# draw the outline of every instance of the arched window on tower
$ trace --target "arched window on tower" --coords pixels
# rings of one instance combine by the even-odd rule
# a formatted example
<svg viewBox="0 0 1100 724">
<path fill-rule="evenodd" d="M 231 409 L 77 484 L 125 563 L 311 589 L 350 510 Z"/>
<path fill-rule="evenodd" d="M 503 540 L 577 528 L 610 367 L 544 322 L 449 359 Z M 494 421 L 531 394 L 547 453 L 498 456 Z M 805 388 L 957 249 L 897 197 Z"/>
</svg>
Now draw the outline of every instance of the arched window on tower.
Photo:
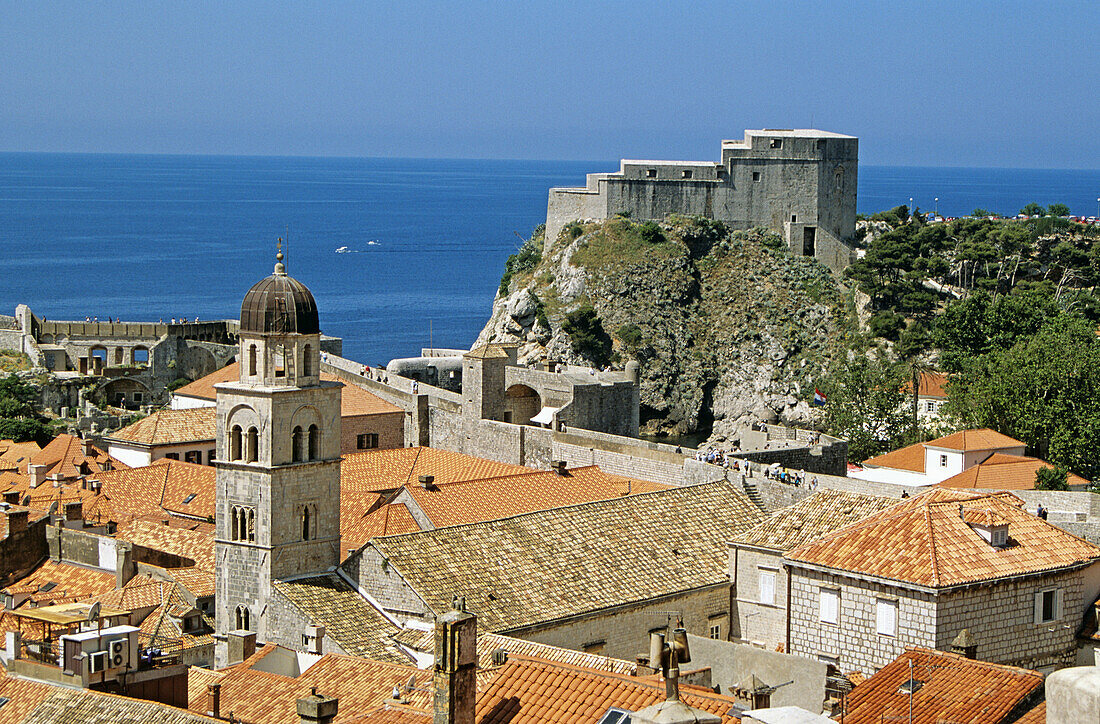
<svg viewBox="0 0 1100 724">
<path fill-rule="evenodd" d="M 273 358 L 274 364 L 274 377 L 287 377 L 287 358 L 285 354 L 285 348 L 281 345 L 276 345 Z"/>
<path fill-rule="evenodd" d="M 242 429 L 240 425 L 233 425 L 230 436 L 230 460 L 240 460 L 242 456 Z"/>
<path fill-rule="evenodd" d="M 312 361 L 311 357 L 312 353 L 311 345 L 307 344 L 303 347 L 302 366 L 301 365 L 302 372 L 302 376 L 308 376 L 312 375 Z"/>
<path fill-rule="evenodd" d="M 315 460 L 320 458 L 320 431 L 317 425 L 310 425 L 308 432 L 308 460 Z"/>
<path fill-rule="evenodd" d="M 301 523 L 302 540 L 310 540 L 312 531 L 311 530 L 311 513 L 309 505 L 304 505 L 302 508 L 300 517 Z"/>
<path fill-rule="evenodd" d="M 292 450 L 292 462 L 298 462 L 302 461 L 303 432 L 301 426 L 294 426 L 292 433 L 292 438 L 291 442 Z"/>
<path fill-rule="evenodd" d="M 247 510 L 247 519 L 246 540 L 249 542 L 255 542 L 256 538 L 255 535 L 255 510 L 250 507 Z"/>
<path fill-rule="evenodd" d="M 230 509 L 230 539 L 235 541 L 240 540 L 239 508 L 235 506 Z"/>
<path fill-rule="evenodd" d="M 252 344 L 249 348 L 249 375 L 254 376 L 257 374 L 257 352 L 256 345 Z"/>
<path fill-rule="evenodd" d="M 247 440 L 245 460 L 247 462 L 256 462 L 258 459 L 258 430 L 254 427 L 250 427 L 247 434 Z"/>
<path fill-rule="evenodd" d="M 248 608 L 243 605 L 239 605 L 236 609 L 236 630 L 250 630 L 250 613 Z"/>
</svg>

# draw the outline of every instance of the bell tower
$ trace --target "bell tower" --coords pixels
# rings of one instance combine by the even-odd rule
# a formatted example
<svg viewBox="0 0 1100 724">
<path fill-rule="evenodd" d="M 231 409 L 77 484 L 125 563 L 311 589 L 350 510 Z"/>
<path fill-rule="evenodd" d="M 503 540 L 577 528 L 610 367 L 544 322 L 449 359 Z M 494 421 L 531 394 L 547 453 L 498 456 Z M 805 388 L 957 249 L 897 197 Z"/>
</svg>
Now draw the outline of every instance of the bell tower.
<svg viewBox="0 0 1100 724">
<path fill-rule="evenodd" d="M 280 250 L 273 274 L 257 282 L 243 298 L 240 321 L 239 380 L 216 385 L 216 518 L 215 522 L 216 616 L 219 655 L 226 648 L 219 643 L 230 631 L 254 631 L 261 642 L 267 639 L 265 618 L 272 580 L 327 570 L 339 563 L 340 459 L 340 402 L 342 383 L 320 380 L 320 334 L 316 301 L 306 286 L 287 275 Z"/>
</svg>

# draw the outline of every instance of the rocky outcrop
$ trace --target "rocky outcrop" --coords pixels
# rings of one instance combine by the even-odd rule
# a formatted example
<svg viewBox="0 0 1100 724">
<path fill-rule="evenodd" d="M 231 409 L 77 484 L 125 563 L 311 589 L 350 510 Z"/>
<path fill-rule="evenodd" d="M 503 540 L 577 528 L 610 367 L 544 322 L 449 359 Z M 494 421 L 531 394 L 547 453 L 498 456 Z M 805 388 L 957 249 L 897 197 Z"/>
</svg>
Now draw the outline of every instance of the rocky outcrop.
<svg viewBox="0 0 1100 724">
<path fill-rule="evenodd" d="M 715 440 L 736 438 L 739 430 L 756 421 L 807 422 L 814 381 L 832 350 L 841 295 L 834 276 L 814 260 L 790 256 L 778 238 L 762 231 L 728 233 L 721 225 L 703 218 L 672 217 L 661 225 L 664 239 L 652 244 L 639 232 L 640 226 L 619 218 L 585 225 L 575 240 L 564 234 L 531 272 L 513 277 L 507 293 L 495 298 L 492 314 L 476 343 L 518 343 L 521 364 L 550 359 L 589 364 L 561 328 L 566 313 L 591 304 L 614 343 L 618 366 L 633 358 L 640 363 L 643 432 L 685 435 L 712 428 Z"/>
</svg>

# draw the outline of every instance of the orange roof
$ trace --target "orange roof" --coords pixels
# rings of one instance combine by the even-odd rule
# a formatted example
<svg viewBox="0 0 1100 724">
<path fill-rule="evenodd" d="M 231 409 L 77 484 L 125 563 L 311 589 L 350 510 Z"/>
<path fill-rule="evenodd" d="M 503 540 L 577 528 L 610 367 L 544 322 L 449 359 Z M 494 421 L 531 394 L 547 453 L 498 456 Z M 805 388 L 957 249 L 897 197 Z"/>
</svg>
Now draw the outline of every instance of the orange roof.
<svg viewBox="0 0 1100 724">
<path fill-rule="evenodd" d="M 410 513 L 408 507 L 401 503 L 384 504 L 379 508 L 364 515 L 358 515 L 353 506 L 346 505 L 341 501 L 341 546 L 344 551 L 359 548 L 372 538 L 379 536 L 416 532 L 422 530 Z"/>
<path fill-rule="evenodd" d="M 76 478 L 82 475 L 97 473 L 104 470 L 107 464 L 114 469 L 127 468 L 128 466 L 93 446 L 89 455 L 83 454 L 83 440 L 67 434 L 60 434 L 37 453 L 31 455 L 29 463 L 37 465 L 45 465 L 47 476 L 58 474 L 64 479 Z"/>
<path fill-rule="evenodd" d="M 178 410 L 164 409 L 151 414 L 132 424 L 117 431 L 109 436 L 108 440 L 132 443 L 148 446 L 169 445 L 188 442 L 214 440 L 216 436 L 216 407 L 199 407 Z"/>
<path fill-rule="evenodd" d="M 490 681 L 478 698 L 476 709 L 476 721 L 480 724 L 544 724 L 548 722 L 597 722 L 612 706 L 634 712 L 665 700 L 664 684 L 653 678 L 640 678 L 511 654 L 508 661 Z M 735 723 L 740 720 L 729 712 L 739 702 L 730 697 L 712 693 L 700 688 L 681 686 L 681 698 L 687 705 L 722 717 L 723 723 Z"/>
<path fill-rule="evenodd" d="M 3 451 L 0 455 L 0 470 L 15 470 L 26 472 L 30 457 L 40 451 L 41 447 L 35 441 L 16 443 L 9 439 L 0 441 L 0 447 Z"/>
<path fill-rule="evenodd" d="M 116 573 L 50 560 L 46 560 L 30 574 L 3 589 L 3 592 L 39 605 L 51 605 L 56 603 L 80 601 L 89 597 L 114 590 L 116 581 Z"/>
<path fill-rule="evenodd" d="M 866 466 L 887 468 L 924 473 L 925 469 L 925 453 L 924 444 L 917 443 L 865 460 L 862 464 Z"/>
<path fill-rule="evenodd" d="M 297 677 L 271 673 L 263 669 L 275 668 L 263 662 L 265 658 L 297 660 L 297 653 L 268 644 L 241 664 L 227 670 L 221 678 L 220 707 L 223 712 L 232 711 L 235 717 L 253 724 L 299 724 L 295 701 L 309 694 L 314 686 L 320 694 L 339 698 L 339 711 L 334 722 L 354 721 L 364 710 L 379 707 L 391 698 L 393 687 L 403 688 L 412 678 L 415 689 L 406 693 L 407 707 L 426 711 L 431 707 L 432 673 L 411 666 L 374 661 L 348 656 L 325 654 Z M 205 690 L 189 686 L 189 709 L 205 713 L 207 702 Z M 202 674 L 204 681 L 210 679 L 209 675 Z"/>
<path fill-rule="evenodd" d="M 898 690 L 910 677 L 909 661 L 913 662 L 912 677 L 923 684 L 912 696 L 913 724 L 937 724 L 948 721 L 958 724 L 1002 724 L 1020 703 L 1037 693 L 1043 682 L 1043 676 L 1036 671 L 972 660 L 956 654 L 917 648 L 910 650 L 855 687 L 847 698 L 845 724 L 879 724 L 884 721 L 908 721 L 910 697 Z"/>
<path fill-rule="evenodd" d="M 992 429 L 984 428 L 962 431 L 924 443 L 926 446 L 966 452 L 989 450 L 996 450 L 1004 448 L 1024 447 L 1025 443 L 1002 434 Z"/>
<path fill-rule="evenodd" d="M 208 530 L 196 531 L 172 527 L 156 522 L 145 520 L 132 520 L 116 528 L 116 537 L 144 547 L 168 553 L 195 561 L 195 565 L 206 570 L 213 570 L 214 556 L 214 540 L 213 532 Z"/>
<path fill-rule="evenodd" d="M 1016 490 L 1034 490 L 1036 479 L 1036 472 L 1040 469 L 1054 467 L 1039 458 L 995 453 L 981 463 L 938 483 L 939 486 L 953 488 Z M 1087 485 L 1088 481 L 1071 473 L 1066 477 L 1069 485 Z"/>
<path fill-rule="evenodd" d="M 1046 702 L 1044 701 L 1037 706 L 1026 713 L 1019 719 L 1014 724 L 1046 724 Z"/>
<path fill-rule="evenodd" d="M 948 380 L 947 376 L 942 373 L 936 372 L 921 372 L 918 387 L 918 397 L 929 397 L 942 399 L 946 399 L 948 396 L 945 388 Z M 903 391 L 907 394 L 911 394 L 912 388 L 912 383 L 910 379 L 903 386 Z"/>
<path fill-rule="evenodd" d="M 341 467 L 341 495 L 348 491 L 372 491 L 377 492 L 397 489 L 408 483 L 417 483 L 419 475 L 433 475 L 436 485 L 460 481 L 481 479 L 530 472 L 530 468 L 518 465 L 503 463 L 454 452 L 426 447 L 411 447 L 383 450 L 372 450 L 344 455 Z"/>
<path fill-rule="evenodd" d="M 49 685 L 25 679 L 19 679 L 6 675 L 0 675 L 0 697 L 10 700 L 0 710 L 0 724 L 21 724 L 29 714 L 39 706 L 56 688 Z"/>
<path fill-rule="evenodd" d="M 450 482 L 435 485 L 429 490 L 414 481 L 403 488 L 437 528 L 487 521 L 548 509 L 667 489 L 672 486 L 626 479 L 608 475 L 595 465 L 567 470 L 563 475 L 553 471 L 529 471 L 515 475 Z"/>
<path fill-rule="evenodd" d="M 88 519 L 111 520 L 120 523 L 142 517 L 163 518 L 166 514 L 211 521 L 214 516 L 216 485 L 216 468 L 164 458 L 142 467 L 104 472 L 93 477 L 103 485 L 94 500 L 87 501 L 84 517 Z"/>
<path fill-rule="evenodd" d="M 339 381 L 344 382 L 341 398 L 341 416 L 345 417 L 362 415 L 383 414 L 402 412 L 400 408 L 384 400 L 364 389 L 326 372 L 321 372 L 320 379 L 327 381 Z M 237 381 L 239 377 L 239 362 L 234 362 L 175 391 L 175 395 L 212 401 L 216 399 L 215 384 Z"/>
<path fill-rule="evenodd" d="M 213 571 L 194 566 L 190 567 L 164 569 L 166 573 L 193 596 L 198 597 L 204 597 L 213 596 L 215 592 L 215 575 Z"/>
<path fill-rule="evenodd" d="M 937 488 L 789 552 L 787 558 L 791 561 L 864 574 L 934 588 L 938 588 L 1060 569 L 1100 559 L 1100 548 L 1068 533 L 1022 510 L 1020 500 L 1008 493 L 983 494 Z M 1008 523 L 1010 545 L 1001 549 L 990 545 L 963 519 L 968 516 L 973 520 L 1002 519 Z"/>
</svg>

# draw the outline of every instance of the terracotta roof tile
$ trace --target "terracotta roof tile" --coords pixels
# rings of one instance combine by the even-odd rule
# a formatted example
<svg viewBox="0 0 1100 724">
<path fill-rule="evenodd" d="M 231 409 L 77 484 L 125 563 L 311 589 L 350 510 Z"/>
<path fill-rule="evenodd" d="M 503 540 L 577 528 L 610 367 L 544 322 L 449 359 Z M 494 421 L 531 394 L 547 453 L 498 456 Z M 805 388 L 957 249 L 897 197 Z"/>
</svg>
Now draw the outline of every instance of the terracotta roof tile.
<svg viewBox="0 0 1100 724">
<path fill-rule="evenodd" d="M 407 663 L 408 659 L 387 643 L 387 637 L 398 631 L 399 627 L 389 621 L 337 574 L 331 573 L 318 576 L 273 582 L 274 589 L 283 595 L 314 624 L 325 626 L 325 637 L 331 637 L 346 654 L 382 661 Z"/>
<path fill-rule="evenodd" d="M 215 576 L 213 571 L 197 567 L 185 567 L 164 569 L 168 575 L 193 596 L 198 598 L 211 596 L 215 595 Z"/>
<path fill-rule="evenodd" d="M 22 724 L 125 724 L 141 722 L 141 724 L 217 724 L 217 720 L 163 704 L 85 689 L 74 690 L 48 686 L 50 692 L 26 718 L 22 720 Z"/>
<path fill-rule="evenodd" d="M 141 520 L 133 520 L 116 528 L 116 537 L 134 544 L 161 551 L 195 561 L 195 565 L 206 570 L 213 570 L 214 552 L 213 531 L 194 531 L 167 526 L 156 522 Z"/>
<path fill-rule="evenodd" d="M 344 381 L 341 397 L 341 415 L 345 417 L 363 415 L 402 413 L 400 408 L 384 400 L 364 389 L 326 372 L 322 372 L 320 378 L 325 381 Z M 239 377 L 239 363 L 234 362 L 175 391 L 174 395 L 199 399 L 213 402 L 216 398 L 215 384 L 237 381 Z"/>
<path fill-rule="evenodd" d="M 758 523 L 762 515 L 741 490 L 723 481 L 559 508 L 499 520 L 374 539 L 372 544 L 434 612 L 448 611 L 451 594 L 461 593 L 487 631 L 502 632 L 532 624 L 728 581 L 726 542 L 729 536 Z M 558 585 L 532 587 L 529 582 L 552 574 Z"/>
<path fill-rule="evenodd" d="M 1020 719 L 1016 720 L 1015 724 L 1046 724 L 1046 702 L 1043 702 L 1023 715 Z"/>
<path fill-rule="evenodd" d="M 924 444 L 917 443 L 865 460 L 862 465 L 872 467 L 879 467 L 911 471 L 921 473 L 925 473 L 925 451 Z"/>
<path fill-rule="evenodd" d="M 9 700 L 7 704 L 0 708 L 0 724 L 21 724 L 32 711 L 54 692 L 55 688 L 45 684 L 23 679 L 19 679 L 6 675 L 0 675 L 0 696 Z"/>
<path fill-rule="evenodd" d="M 295 701 L 309 694 L 315 686 L 318 693 L 339 698 L 340 702 L 335 724 L 353 721 L 358 714 L 384 705 L 390 698 L 394 687 L 404 687 L 411 677 L 416 688 L 408 694 L 407 707 L 427 711 L 431 708 L 432 674 L 410 666 L 368 660 L 356 657 L 325 654 L 296 677 L 267 672 L 270 667 L 263 660 L 268 657 L 288 657 L 301 661 L 295 652 L 268 644 L 243 663 L 225 671 L 221 679 L 221 710 L 252 724 L 299 724 Z M 193 711 L 206 711 L 206 693 L 204 687 L 192 686 L 189 681 L 189 708 Z M 210 679 L 206 673 L 199 675 L 205 683 Z"/>
<path fill-rule="evenodd" d="M 838 490 L 821 490 L 795 504 L 775 512 L 753 527 L 731 538 L 731 542 L 783 551 L 790 550 L 865 518 L 897 503 L 896 499 L 862 495 Z"/>
<path fill-rule="evenodd" d="M 927 446 L 960 451 L 977 451 L 1016 447 L 1022 447 L 1026 444 L 988 428 L 962 431 L 924 443 Z"/>
<path fill-rule="evenodd" d="M 341 467 L 341 491 L 380 491 L 395 490 L 408 483 L 417 483 L 419 475 L 433 475 L 437 485 L 458 481 L 481 479 L 513 474 L 530 472 L 531 468 L 488 460 L 458 453 L 426 447 L 412 447 L 382 450 L 373 450 L 345 455 Z"/>
<path fill-rule="evenodd" d="M 35 441 L 16 443 L 11 440 L 2 440 L 0 446 L 4 450 L 0 455 L 0 470 L 12 470 L 26 472 L 30 458 L 42 449 Z"/>
<path fill-rule="evenodd" d="M 39 605 L 79 601 L 95 595 L 114 590 L 117 576 L 114 572 L 88 568 L 71 564 L 46 560 L 30 574 L 3 589 L 3 592 L 15 595 L 17 600 L 24 598 Z"/>
<path fill-rule="evenodd" d="M 549 722 L 597 722 L 612 706 L 635 712 L 665 699 L 664 683 L 648 678 L 644 679 L 515 655 L 501 668 L 478 697 L 476 715 L 477 724 L 545 724 Z M 690 706 L 722 717 L 723 723 L 736 723 L 739 718 L 729 713 L 738 702 L 730 697 L 681 686 L 681 700 Z"/>
<path fill-rule="evenodd" d="M 60 434 L 38 452 L 31 456 L 30 464 L 45 465 L 47 476 L 60 475 L 62 479 L 73 479 L 83 475 L 100 472 L 107 468 L 118 469 L 130 467 L 92 445 L 90 455 L 83 454 L 83 440 L 67 434 Z"/>
<path fill-rule="evenodd" d="M 142 467 L 104 472 L 90 478 L 101 483 L 100 491 L 85 506 L 84 519 L 124 523 L 137 518 L 163 518 L 167 515 L 207 521 L 213 520 L 216 488 L 216 468 L 164 458 Z"/>
<path fill-rule="evenodd" d="M 1100 548 L 1068 533 L 1024 511 L 1020 500 L 1009 494 L 981 494 L 937 488 L 789 552 L 787 560 L 936 588 L 1060 569 L 1100 559 Z M 979 515 L 1004 518 L 1008 523 L 1009 545 L 1000 548 L 989 545 L 965 520 L 967 510 L 982 511 Z"/>
<path fill-rule="evenodd" d="M 918 387 L 918 397 L 929 397 L 941 399 L 947 399 L 946 387 L 948 379 L 945 374 L 937 372 L 921 372 Z M 905 393 L 911 395 L 912 387 L 911 381 L 907 381 L 902 388 Z"/>
<path fill-rule="evenodd" d="M 107 439 L 113 441 L 118 441 L 150 446 L 167 445 L 198 441 L 213 441 L 216 436 L 216 409 L 212 407 L 197 407 L 185 409 L 164 409 L 153 413 L 132 424 L 113 433 Z"/>
<path fill-rule="evenodd" d="M 1035 489 L 1036 473 L 1039 469 L 1054 467 L 1039 458 L 995 453 L 981 463 L 937 484 L 942 487 L 977 489 L 1026 490 Z M 1087 485 L 1088 481 L 1071 473 L 1067 475 L 1068 485 Z"/>
<path fill-rule="evenodd" d="M 1043 676 L 1035 671 L 971 660 L 955 654 L 923 649 L 911 649 L 859 685 L 848 695 L 845 724 L 879 724 L 884 721 L 908 721 L 909 697 L 898 690 L 910 677 L 909 661 L 913 662 L 913 678 L 923 683 L 912 697 L 913 724 L 938 724 L 949 721 L 955 724 L 1000 724 L 1021 703 L 1037 693 L 1043 682 Z"/>
<path fill-rule="evenodd" d="M 373 511 L 364 515 L 359 515 L 355 505 L 345 505 L 342 499 L 341 504 L 341 546 L 344 551 L 358 549 L 373 537 L 415 532 L 421 529 L 412 516 L 407 506 L 402 503 L 385 504 Z"/>
</svg>

